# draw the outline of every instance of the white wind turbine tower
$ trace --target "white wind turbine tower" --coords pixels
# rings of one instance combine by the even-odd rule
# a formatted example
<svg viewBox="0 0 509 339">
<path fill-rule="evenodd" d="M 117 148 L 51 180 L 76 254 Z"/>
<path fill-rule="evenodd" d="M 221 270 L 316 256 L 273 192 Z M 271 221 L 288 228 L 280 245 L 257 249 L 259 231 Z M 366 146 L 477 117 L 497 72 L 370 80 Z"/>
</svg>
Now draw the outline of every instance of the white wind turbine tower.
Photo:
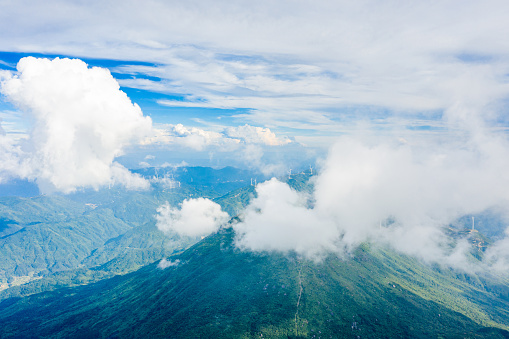
<svg viewBox="0 0 509 339">
<path fill-rule="evenodd" d="M 472 218 L 472 231 L 475 231 L 475 220 L 473 215 Z"/>
<path fill-rule="evenodd" d="M 292 169 L 290 167 L 288 174 L 289 172 L 289 174 L 288 178 L 291 179 L 291 173 Z"/>
<path fill-rule="evenodd" d="M 312 176 L 313 172 L 313 168 L 310 164 L 310 173 Z"/>
</svg>

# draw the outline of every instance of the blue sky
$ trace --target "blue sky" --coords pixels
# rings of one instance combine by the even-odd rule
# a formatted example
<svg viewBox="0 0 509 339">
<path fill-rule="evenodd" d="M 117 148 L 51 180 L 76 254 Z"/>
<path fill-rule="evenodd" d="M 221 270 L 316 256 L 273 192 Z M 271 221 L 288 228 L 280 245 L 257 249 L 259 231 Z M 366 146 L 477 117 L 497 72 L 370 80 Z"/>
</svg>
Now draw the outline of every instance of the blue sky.
<svg viewBox="0 0 509 339">
<path fill-rule="evenodd" d="M 509 42 L 501 38 L 508 35 L 509 29 L 505 15 L 508 5 L 503 1 L 472 2 L 454 1 L 419 3 L 402 3 L 398 1 L 277 1 L 244 1 L 188 2 L 149 1 L 143 3 L 114 1 L 108 2 L 52 1 L 42 3 L 1 1 L 0 26 L 0 69 L 5 70 L 3 78 L 22 76 L 14 69 L 20 59 L 27 56 L 42 58 L 78 58 L 92 67 L 107 68 L 131 101 L 140 106 L 144 116 L 152 119 L 150 138 L 120 144 L 121 151 L 108 161 L 119 161 L 129 167 L 161 164 L 181 160 L 203 165 L 223 166 L 232 165 L 281 173 L 291 166 L 306 166 L 324 159 L 330 147 L 345 135 L 357 138 L 368 144 L 388 143 L 422 148 L 432 144 L 449 145 L 462 142 L 476 133 L 477 126 L 505 137 L 509 70 Z M 38 118 L 25 111 L 24 104 L 3 93 L 0 102 L 1 125 L 12 148 L 19 147 L 26 152 L 33 141 Z"/>
</svg>

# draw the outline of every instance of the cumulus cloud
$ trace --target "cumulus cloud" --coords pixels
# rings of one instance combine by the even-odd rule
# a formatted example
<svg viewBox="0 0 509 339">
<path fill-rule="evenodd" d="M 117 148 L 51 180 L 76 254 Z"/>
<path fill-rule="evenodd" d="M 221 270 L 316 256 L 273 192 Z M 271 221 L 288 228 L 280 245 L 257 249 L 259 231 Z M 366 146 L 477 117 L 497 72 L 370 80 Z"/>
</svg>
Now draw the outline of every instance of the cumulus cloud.
<svg viewBox="0 0 509 339">
<path fill-rule="evenodd" d="M 23 153 L 20 147 L 10 138 L 5 135 L 0 134 L 0 156 L 2 160 L 0 162 L 0 184 L 12 177 L 26 174 L 27 172 L 26 168 L 22 164 L 21 160 Z"/>
<path fill-rule="evenodd" d="M 211 146 L 218 146 L 227 149 L 232 147 L 236 148 L 239 142 L 238 140 L 226 138 L 220 133 L 206 130 L 194 127 L 186 127 L 181 124 L 173 125 L 169 124 L 162 128 L 155 129 L 155 134 L 144 140 L 144 144 L 178 145 L 197 151 L 201 151 Z"/>
<path fill-rule="evenodd" d="M 341 224 L 351 228 L 352 241 L 358 236 L 365 238 L 362 234 L 377 225 L 379 221 L 394 217 L 402 224 L 411 225 L 436 223 L 443 225 L 465 214 L 478 213 L 496 204 L 503 204 L 507 202 L 509 195 L 505 189 L 509 183 L 509 177 L 503 168 L 508 165 L 509 148 L 496 151 L 481 144 L 464 145 L 460 148 L 438 148 L 438 152 L 427 149 L 419 151 L 407 145 L 381 145 L 369 146 L 349 138 L 345 138 L 333 146 L 317 181 L 315 193 L 317 210 L 332 216 Z"/>
<path fill-rule="evenodd" d="M 206 235 L 216 231 L 220 226 L 228 221 L 229 217 L 227 213 L 222 211 L 220 205 L 208 199 L 201 198 L 195 199 L 187 199 L 183 201 L 179 208 L 172 207 L 168 202 L 158 207 L 156 217 L 158 229 L 164 232 L 175 232 L 180 235 L 193 237 Z"/>
<path fill-rule="evenodd" d="M 113 160 L 121 154 L 126 146 L 138 142 L 151 132 L 152 125 L 150 117 L 144 117 L 139 106 L 132 103 L 125 93 L 119 90 L 119 85 L 107 69 L 99 68 L 88 68 L 83 61 L 75 59 L 39 59 L 28 57 L 20 60 L 17 67 L 18 72 L 4 78 L 1 84 L 1 92 L 10 101 L 21 109 L 32 122 L 33 127 L 28 142 L 17 152 L 4 152 L 4 157 L 18 163 L 17 168 L 2 168 L 21 177 L 36 181 L 43 192 L 59 191 L 67 193 L 74 191 L 78 187 L 97 187 L 113 182 L 118 182 L 130 188 L 148 188 L 148 182 L 133 174 Z"/>
<path fill-rule="evenodd" d="M 235 149 L 244 145 L 250 145 L 255 144 L 269 146 L 280 146 L 288 144 L 292 142 L 288 137 L 279 137 L 268 128 L 257 127 L 246 124 L 244 126 L 228 127 L 219 132 L 207 130 L 195 127 L 187 127 L 181 124 L 173 125 L 170 124 L 155 130 L 155 134 L 145 140 L 144 144 L 176 144 L 184 146 L 194 150 L 200 151 L 210 146 L 220 147 L 224 150 L 228 150 Z"/>
<path fill-rule="evenodd" d="M 311 257 L 321 256 L 324 250 L 328 251 L 337 249 L 335 243 L 339 238 L 339 228 L 330 220 L 323 218 L 308 207 L 308 197 L 298 193 L 285 184 L 275 179 L 256 185 L 257 197 L 253 200 L 244 213 L 243 221 L 235 226 L 237 236 L 236 245 L 241 248 L 257 251 L 281 251 L 285 252 L 292 251 Z"/>
<path fill-rule="evenodd" d="M 431 147 L 421 148 L 399 143 L 372 144 L 349 137 L 342 138 L 332 147 L 315 182 L 315 188 L 311 197 L 312 206 L 306 203 L 307 197 L 293 191 L 285 184 L 273 180 L 257 186 L 258 197 L 247 207 L 244 220 L 235 226 L 238 247 L 255 251 L 266 250 L 292 251 L 313 257 L 326 251 L 349 251 L 365 241 L 387 244 L 405 253 L 417 256 L 429 261 L 435 261 L 466 269 L 470 265 L 467 255 L 469 248 L 467 241 L 461 241 L 454 246 L 444 232 L 444 228 L 463 216 L 480 213 L 492 207 L 505 207 L 509 202 L 509 175 L 506 169 L 509 165 L 509 143 L 500 136 L 488 136 L 484 138 L 473 138 L 459 146 L 435 144 Z M 487 254 L 492 266 L 502 265 L 508 257 L 506 252 L 498 250 L 506 247 L 507 239 L 495 244 Z"/>
<path fill-rule="evenodd" d="M 247 143 L 260 144 L 274 146 L 284 145 L 289 143 L 292 141 L 286 137 L 281 138 L 276 136 L 277 135 L 268 128 L 257 127 L 246 124 L 244 126 L 232 127 L 226 128 L 225 133 L 228 137 L 243 140 Z"/>
<path fill-rule="evenodd" d="M 167 146 L 182 146 L 191 150 L 198 151 L 209 151 L 209 155 L 213 156 L 214 152 L 223 153 L 235 152 L 238 155 L 236 159 L 241 161 L 248 167 L 252 169 L 258 170 L 265 175 L 281 175 L 286 168 L 281 161 L 270 161 L 264 158 L 266 151 L 280 148 L 295 143 L 287 137 L 279 137 L 268 128 L 257 127 L 249 125 L 223 128 L 220 132 L 212 131 L 194 127 L 187 127 L 181 124 L 173 125 L 169 124 L 159 128 L 154 129 L 155 133 L 142 142 L 147 145 L 152 144 Z"/>
</svg>

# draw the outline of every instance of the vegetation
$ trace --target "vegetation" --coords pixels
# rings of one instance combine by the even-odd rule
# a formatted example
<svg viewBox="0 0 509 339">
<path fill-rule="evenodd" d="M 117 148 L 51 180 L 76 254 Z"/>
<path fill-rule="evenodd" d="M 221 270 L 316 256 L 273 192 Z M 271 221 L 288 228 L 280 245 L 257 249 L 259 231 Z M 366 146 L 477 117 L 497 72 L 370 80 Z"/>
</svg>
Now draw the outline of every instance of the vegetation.
<svg viewBox="0 0 509 339">
<path fill-rule="evenodd" d="M 155 226 L 156 208 L 166 201 L 175 206 L 187 198 L 200 197 L 219 198 L 218 202 L 224 207 L 237 205 L 234 195 L 220 198 L 221 193 L 214 190 L 219 185 L 221 190 L 227 185 L 243 185 L 251 173 L 230 168 L 215 170 L 208 167 L 179 168 L 176 174 L 190 182 L 194 178 L 194 184 L 183 183 L 180 187 L 169 188 L 155 183 L 150 191 L 128 191 L 116 187 L 95 191 L 83 191 L 63 196 L 39 196 L 30 198 L 10 197 L 0 197 L 0 293 L 0 299 L 15 295 L 24 295 L 51 289 L 67 284 L 72 285 L 91 282 L 118 274 L 124 274 L 189 246 L 197 240 L 173 235 L 162 234 Z M 147 175 L 155 175 L 154 169 L 147 169 Z M 217 178 L 224 175 L 221 182 Z M 234 209 L 226 209 L 232 213 Z"/>
<path fill-rule="evenodd" d="M 3 338 L 20 336 L 83 337 L 167 337 L 190 338 L 205 337 L 224 338 L 371 337 L 404 338 L 457 337 L 506 337 L 509 324 L 509 303 L 492 292 L 458 278 L 453 271 L 434 269 L 414 259 L 391 251 L 361 246 L 350 259 L 331 255 L 320 263 L 310 262 L 294 255 L 260 254 L 240 251 L 233 246 L 234 233 L 231 228 L 226 228 L 170 259 L 179 264 L 162 270 L 157 268 L 157 263 L 146 266 L 135 272 L 84 286 L 67 288 L 23 298 L 11 298 L 0 303 L 0 325 Z"/>
<path fill-rule="evenodd" d="M 207 179 L 198 184 L 188 178 L 178 189 L 159 187 L 147 192 L 128 192 L 115 188 L 100 191 L 80 192 L 70 196 L 24 198 L 0 197 L 0 283 L 10 286 L 0 293 L 0 338 L 23 337 L 72 337 L 285 338 L 330 338 L 345 337 L 428 338 L 432 337 L 499 338 L 509 337 L 509 282 L 499 277 L 461 273 L 438 266 L 429 266 L 414 258 L 386 249 L 363 244 L 350 256 L 329 255 L 320 262 L 312 262 L 292 254 L 242 252 L 235 247 L 233 228 L 226 227 L 190 247 L 197 239 L 162 234 L 155 226 L 154 216 L 156 208 L 166 200 L 175 206 L 185 198 L 203 196 L 213 199 L 232 215 L 237 215 L 256 194 L 254 186 L 244 184 L 225 194 L 220 191 L 232 183 L 218 182 L 210 169 L 193 168 L 190 179 L 202 171 Z M 471 259 L 480 258 L 491 241 L 480 233 L 453 224 L 447 231 L 453 242 L 465 239 L 476 245 Z M 299 191 L 312 192 L 312 183 L 308 174 L 294 174 L 280 179 Z M 163 270 L 157 268 L 159 259 L 167 256 L 174 264 Z M 156 175 L 146 168 L 144 175 Z"/>
</svg>

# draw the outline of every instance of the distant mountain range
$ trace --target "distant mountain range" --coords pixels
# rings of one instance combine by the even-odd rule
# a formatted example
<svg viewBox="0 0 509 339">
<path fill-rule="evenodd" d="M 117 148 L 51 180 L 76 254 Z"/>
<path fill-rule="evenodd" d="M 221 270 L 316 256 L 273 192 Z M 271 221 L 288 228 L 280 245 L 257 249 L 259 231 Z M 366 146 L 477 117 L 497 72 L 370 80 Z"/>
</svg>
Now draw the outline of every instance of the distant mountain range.
<svg viewBox="0 0 509 339">
<path fill-rule="evenodd" d="M 0 298 L 34 293 L 60 286 L 75 285 L 91 282 L 118 274 L 124 274 L 189 246 L 199 239 L 164 234 L 155 227 L 156 208 L 167 201 L 175 207 L 186 198 L 204 197 L 214 199 L 231 215 L 242 209 L 248 202 L 255 189 L 250 183 L 253 173 L 233 168 L 216 169 L 201 167 L 183 168 L 158 170 L 149 168 L 142 171 L 147 178 L 154 179 L 151 191 L 129 191 L 115 186 L 108 189 L 79 191 L 73 194 L 29 197 L 0 197 L 0 294 Z M 174 180 L 181 180 L 181 184 L 169 186 L 167 182 L 158 181 L 159 175 Z M 223 196 L 226 186 L 238 189 Z"/>
</svg>

